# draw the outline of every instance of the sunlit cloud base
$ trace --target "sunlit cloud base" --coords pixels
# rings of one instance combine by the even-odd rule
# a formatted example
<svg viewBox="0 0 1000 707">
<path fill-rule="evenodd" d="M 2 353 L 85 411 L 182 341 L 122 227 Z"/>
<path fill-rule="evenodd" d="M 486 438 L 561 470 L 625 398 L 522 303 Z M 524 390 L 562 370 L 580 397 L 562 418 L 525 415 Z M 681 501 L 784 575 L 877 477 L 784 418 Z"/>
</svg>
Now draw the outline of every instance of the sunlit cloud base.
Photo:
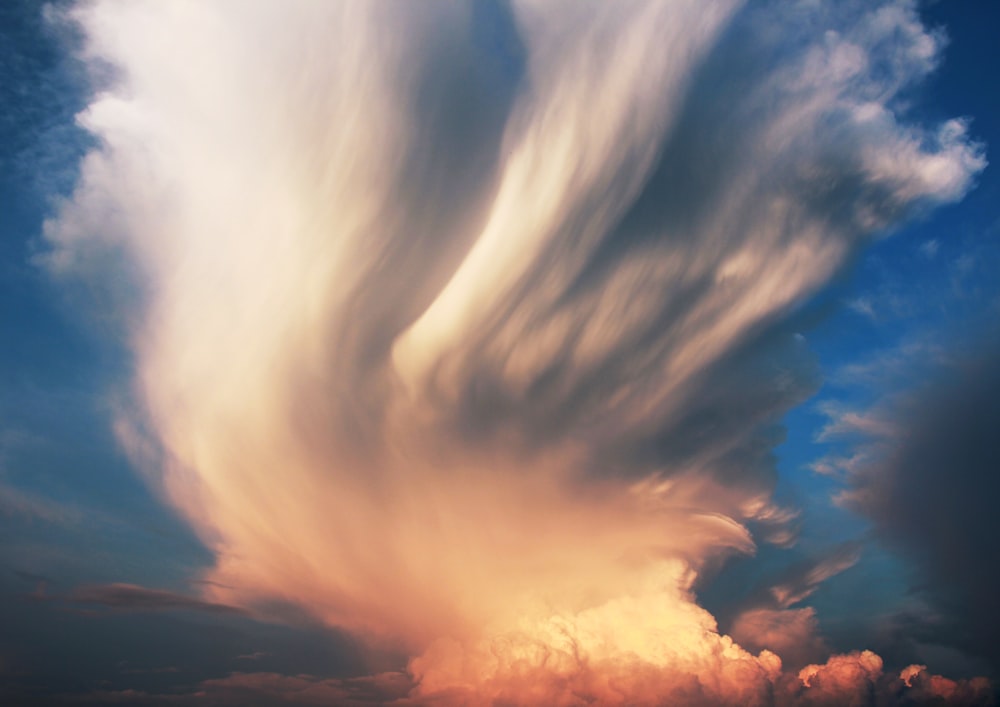
<svg viewBox="0 0 1000 707">
<path fill-rule="evenodd" d="M 752 653 L 724 634 L 693 594 L 698 575 L 732 553 L 752 553 L 757 542 L 794 543 L 794 512 L 772 503 L 777 420 L 812 391 L 816 379 L 805 344 L 782 325 L 869 241 L 936 204 L 961 198 L 985 162 L 959 120 L 924 128 L 904 121 L 906 91 L 936 66 L 942 40 L 921 26 L 911 2 L 522 2 L 506 3 L 95 1 L 75 8 L 97 91 L 79 120 L 99 144 L 84 160 L 77 191 L 48 225 L 48 266 L 115 318 L 136 364 L 117 427 L 123 445 L 215 554 L 205 599 L 275 616 L 290 606 L 323 623 L 410 652 L 411 701 L 446 704 L 843 704 L 872 694 L 974 701 L 989 693 L 985 683 L 954 683 L 917 668 L 893 674 L 869 651 L 828 658 L 799 670 L 794 657 L 822 645 L 811 608 L 793 608 L 808 592 L 739 618 L 734 633 L 771 638 Z"/>
</svg>

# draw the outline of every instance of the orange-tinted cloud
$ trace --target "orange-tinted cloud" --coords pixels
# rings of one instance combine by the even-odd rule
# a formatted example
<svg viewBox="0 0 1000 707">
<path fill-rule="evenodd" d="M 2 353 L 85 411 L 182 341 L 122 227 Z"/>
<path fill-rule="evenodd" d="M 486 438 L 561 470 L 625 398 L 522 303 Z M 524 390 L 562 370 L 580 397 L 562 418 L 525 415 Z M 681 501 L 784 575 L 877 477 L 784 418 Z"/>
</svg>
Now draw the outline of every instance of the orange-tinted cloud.
<svg viewBox="0 0 1000 707">
<path fill-rule="evenodd" d="M 791 514 L 772 504 L 774 421 L 813 387 L 807 351 L 775 327 L 835 275 L 866 240 L 924 205 L 958 199 L 984 162 L 958 120 L 928 131 L 903 124 L 893 110 L 893 96 L 933 68 L 939 44 L 904 1 L 867 11 L 802 8 L 812 22 L 788 21 L 776 8 L 733 1 L 601 4 L 519 2 L 493 8 L 487 24 L 508 46 L 498 59 L 471 4 L 103 1 L 76 10 L 91 66 L 116 68 L 79 120 L 100 142 L 82 163 L 79 187 L 47 229 L 49 267 L 59 275 L 109 287 L 137 365 L 118 437 L 216 554 L 207 599 L 263 611 L 281 601 L 302 608 L 318 621 L 411 649 L 415 699 L 489 703 L 768 704 L 784 674 L 773 651 L 748 652 L 718 630 L 691 590 L 705 562 L 755 548 L 747 523 L 759 521 L 778 544 L 792 543 Z M 816 673 L 816 684 L 855 689 L 831 664 Z"/>
<path fill-rule="evenodd" d="M 811 660 L 821 659 L 829 654 L 829 650 L 820 636 L 819 627 L 815 612 L 810 606 L 797 609 L 777 609 L 757 608 L 742 612 L 734 620 L 729 631 L 730 635 L 743 646 L 751 650 L 769 649 L 782 657 L 786 664 L 800 665 Z"/>
</svg>

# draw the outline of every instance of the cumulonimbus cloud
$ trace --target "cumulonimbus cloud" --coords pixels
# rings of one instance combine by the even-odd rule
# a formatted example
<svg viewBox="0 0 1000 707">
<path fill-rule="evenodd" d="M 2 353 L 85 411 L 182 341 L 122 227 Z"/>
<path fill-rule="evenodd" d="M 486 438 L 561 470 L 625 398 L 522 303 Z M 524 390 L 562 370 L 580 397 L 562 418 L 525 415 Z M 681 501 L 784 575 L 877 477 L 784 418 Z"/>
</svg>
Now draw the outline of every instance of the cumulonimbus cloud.
<svg viewBox="0 0 1000 707">
<path fill-rule="evenodd" d="M 814 385 L 809 355 L 781 324 L 864 244 L 926 206 L 960 198 L 985 162 L 958 120 L 928 130 L 901 122 L 897 96 L 936 65 L 941 41 L 920 24 L 912 3 L 569 2 L 451 3 L 171 2 L 97 0 L 74 9 L 98 89 L 80 121 L 100 143 L 83 161 L 78 188 L 46 230 L 52 271 L 110 293 L 136 361 L 131 405 L 118 424 L 121 438 L 216 554 L 209 600 L 249 607 L 293 603 L 323 622 L 409 647 L 417 697 L 571 705 L 571 695 L 631 704 L 709 700 L 763 704 L 783 673 L 775 653 L 751 654 L 717 631 L 713 617 L 695 603 L 691 586 L 705 562 L 727 552 L 751 552 L 750 520 L 787 542 L 781 527 L 790 517 L 771 503 L 776 418 Z"/>
</svg>

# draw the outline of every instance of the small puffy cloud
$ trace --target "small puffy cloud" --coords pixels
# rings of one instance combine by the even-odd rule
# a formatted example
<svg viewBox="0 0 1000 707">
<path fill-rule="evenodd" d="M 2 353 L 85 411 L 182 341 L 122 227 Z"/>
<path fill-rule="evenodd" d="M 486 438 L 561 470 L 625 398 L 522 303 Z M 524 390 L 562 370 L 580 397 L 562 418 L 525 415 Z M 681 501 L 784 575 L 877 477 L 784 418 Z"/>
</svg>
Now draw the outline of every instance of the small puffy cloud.
<svg viewBox="0 0 1000 707">
<path fill-rule="evenodd" d="M 868 318 L 873 320 L 877 320 L 877 317 L 874 306 L 871 299 L 867 297 L 860 297 L 850 300 L 848 303 L 848 307 L 855 312 Z"/>
<path fill-rule="evenodd" d="M 920 244 L 918 249 L 920 254 L 926 259 L 931 260 L 935 258 L 940 248 L 940 242 L 936 239 L 929 239 Z"/>
<path fill-rule="evenodd" d="M 739 614 L 730 625 L 729 633 L 739 644 L 750 650 L 760 651 L 766 649 L 775 652 L 788 668 L 824 658 L 829 655 L 829 648 L 821 637 L 815 611 L 811 606 L 797 609 L 771 609 L 765 608 L 751 609 Z"/>
<path fill-rule="evenodd" d="M 877 409 L 863 412 L 847 409 L 840 405 L 832 402 L 822 404 L 819 409 L 828 416 L 829 421 L 820 431 L 817 437 L 818 441 L 827 441 L 838 438 L 847 437 L 858 437 L 872 439 L 890 439 L 898 436 L 901 432 L 894 420 L 884 411 Z"/>
<path fill-rule="evenodd" d="M 906 340 L 892 347 L 877 352 L 872 356 L 864 360 L 851 362 L 836 369 L 830 376 L 830 382 L 839 388 L 863 387 L 870 390 L 891 390 L 903 384 L 909 383 L 915 371 L 937 367 L 948 363 L 950 355 L 946 347 L 936 338 L 924 336 Z"/>
<path fill-rule="evenodd" d="M 246 660 L 255 661 L 272 655 L 268 652 L 264 651 L 255 651 L 247 654 L 243 654 L 236 656 L 235 660 Z"/>
<path fill-rule="evenodd" d="M 882 675 L 883 661 L 878 655 L 866 650 L 845 655 L 836 655 L 831 657 L 822 665 L 815 664 L 806 666 L 799 671 L 798 678 L 805 687 L 810 689 L 812 697 L 821 701 L 825 695 L 833 699 L 848 699 L 852 704 L 863 703 L 867 693 L 876 680 Z"/>
<path fill-rule="evenodd" d="M 907 688 L 904 692 L 906 698 L 916 704 L 969 705 L 988 705 L 995 704 L 996 694 L 989 681 L 984 678 L 976 678 L 961 680 L 954 680 L 928 672 L 925 665 L 911 665 L 902 670 L 899 677 Z"/>
</svg>

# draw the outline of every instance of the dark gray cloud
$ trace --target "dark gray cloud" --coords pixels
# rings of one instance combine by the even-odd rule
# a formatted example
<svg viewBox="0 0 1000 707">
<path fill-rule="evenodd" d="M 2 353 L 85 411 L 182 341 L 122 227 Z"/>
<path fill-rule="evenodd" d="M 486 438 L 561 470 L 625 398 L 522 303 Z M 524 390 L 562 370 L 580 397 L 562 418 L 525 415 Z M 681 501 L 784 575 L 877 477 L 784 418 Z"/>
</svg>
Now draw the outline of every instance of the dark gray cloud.
<svg viewBox="0 0 1000 707">
<path fill-rule="evenodd" d="M 140 611 L 180 610 L 227 614 L 244 614 L 244 610 L 233 606 L 208 602 L 189 596 L 165 590 L 153 589 L 126 583 L 113 583 L 109 584 L 85 586 L 74 589 L 64 599 L 70 602 L 86 605 L 95 604 L 114 609 Z"/>
<path fill-rule="evenodd" d="M 949 373 L 946 378 L 906 404 L 898 416 L 903 441 L 882 457 L 854 473 L 845 502 L 871 519 L 878 537 L 913 563 L 918 571 L 913 590 L 930 603 L 933 612 L 926 616 L 900 617 L 912 637 L 926 635 L 928 642 L 948 643 L 991 661 L 994 671 L 1000 671 L 1000 613 L 997 609 L 997 598 L 1000 594 L 1000 515 L 997 511 L 1000 484 L 1000 351 L 995 345 Z"/>
<path fill-rule="evenodd" d="M 161 704 L 189 692 L 186 704 L 199 704 L 198 684 L 251 668 L 256 671 L 293 676 L 303 673 L 333 680 L 366 673 L 374 665 L 384 665 L 383 671 L 402 666 L 403 657 L 373 653 L 338 632 L 254 621 L 241 614 L 204 603 L 195 606 L 187 596 L 145 589 L 122 592 L 107 585 L 93 585 L 76 591 L 58 592 L 59 583 L 50 578 L 20 572 L 0 574 L 0 704 L 42 706 L 97 703 Z M 110 695 L 107 699 L 93 697 L 104 692 Z"/>
<path fill-rule="evenodd" d="M 133 689 L 119 690 L 98 690 L 88 693 L 53 697 L 54 703 L 110 705 L 118 704 L 154 707 L 173 705 L 197 707 L 242 707 L 249 704 L 258 707 L 277 707 L 283 705 L 298 707 L 358 707 L 365 705 L 414 704 L 405 698 L 413 684 L 404 673 L 384 673 L 358 678 L 324 678 L 306 674 L 284 674 L 265 672 L 235 672 L 223 677 L 204 680 L 190 687 L 169 692 L 157 692 Z"/>
</svg>

